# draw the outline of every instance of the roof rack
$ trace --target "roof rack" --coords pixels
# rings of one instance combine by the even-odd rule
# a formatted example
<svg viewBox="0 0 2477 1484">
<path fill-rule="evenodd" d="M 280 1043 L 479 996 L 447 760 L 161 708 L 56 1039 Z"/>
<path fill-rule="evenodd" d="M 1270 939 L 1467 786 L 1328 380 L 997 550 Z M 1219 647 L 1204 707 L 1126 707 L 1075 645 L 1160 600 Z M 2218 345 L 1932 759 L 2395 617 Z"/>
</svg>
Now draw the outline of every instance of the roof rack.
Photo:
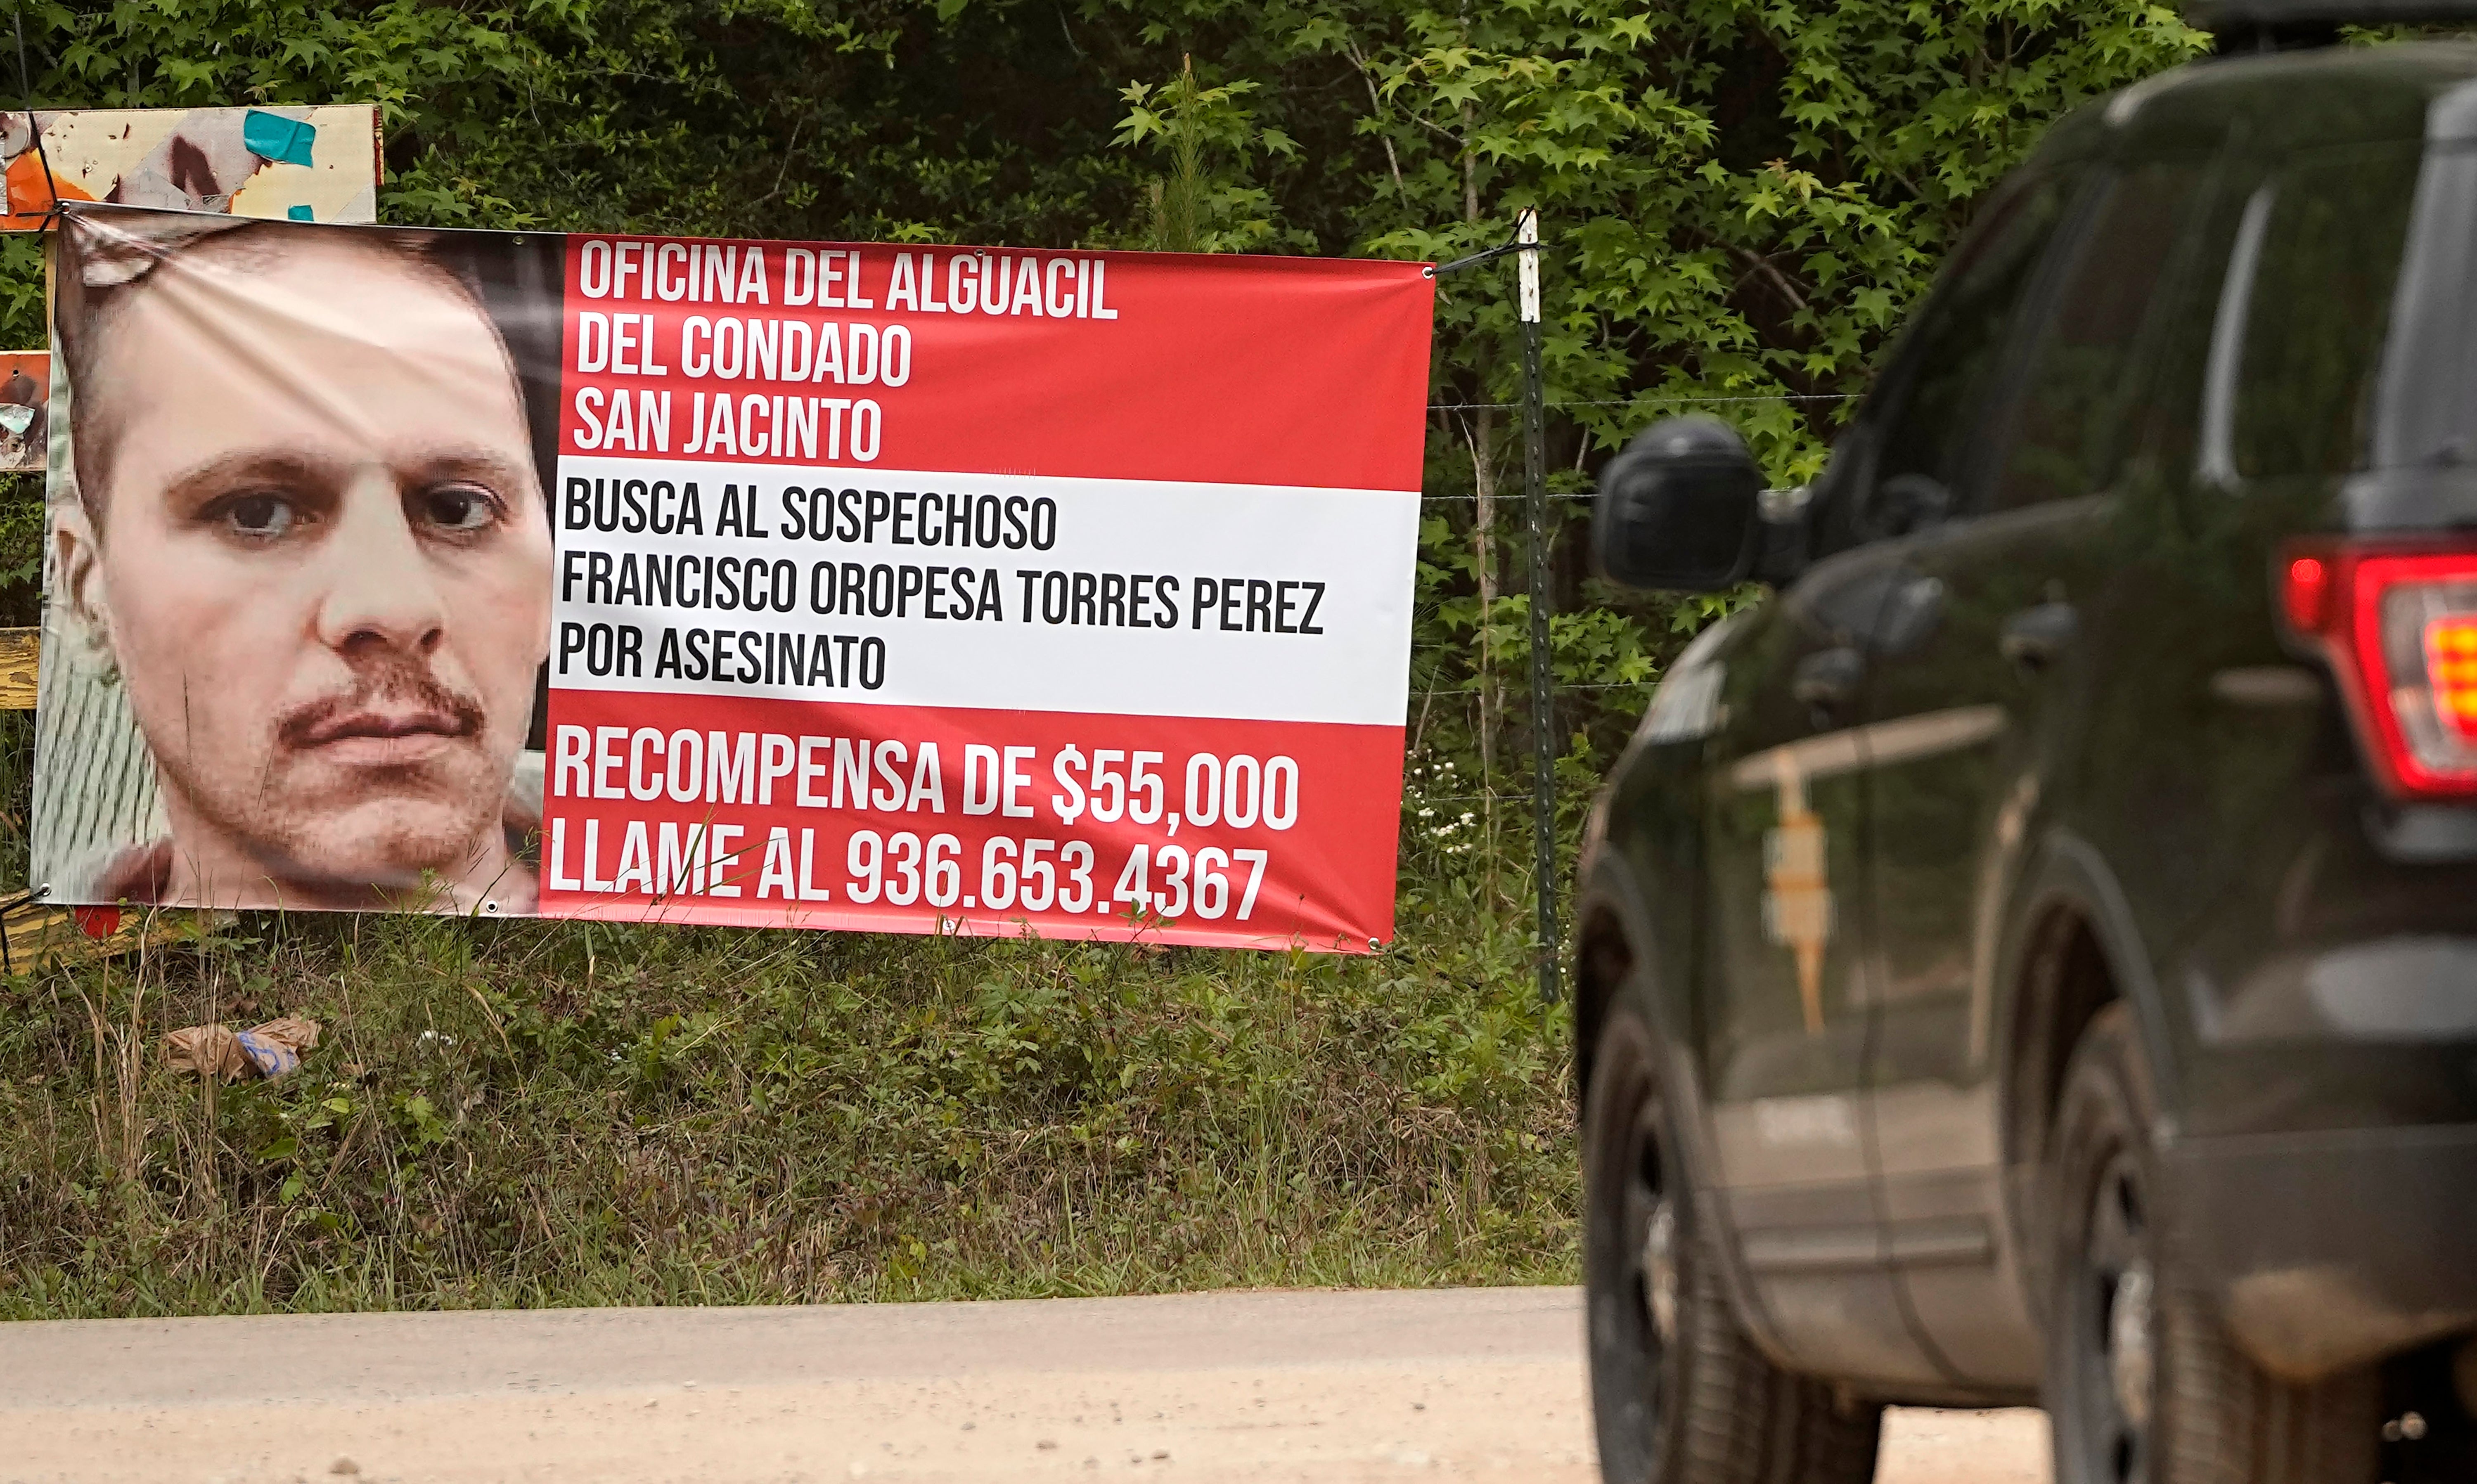
<svg viewBox="0 0 2477 1484">
<path fill-rule="evenodd" d="M 2186 16 L 2195 26 L 2213 33 L 2221 55 L 2263 52 L 2336 44 L 2342 26 L 2477 23 L 2477 0 L 2187 0 Z"/>
</svg>

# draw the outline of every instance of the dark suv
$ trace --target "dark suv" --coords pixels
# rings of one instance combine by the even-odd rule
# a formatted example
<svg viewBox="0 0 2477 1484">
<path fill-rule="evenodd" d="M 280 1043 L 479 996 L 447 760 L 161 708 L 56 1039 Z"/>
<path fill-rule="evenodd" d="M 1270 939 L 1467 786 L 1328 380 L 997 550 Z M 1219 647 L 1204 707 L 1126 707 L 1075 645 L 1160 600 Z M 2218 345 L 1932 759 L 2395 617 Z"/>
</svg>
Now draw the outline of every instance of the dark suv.
<svg viewBox="0 0 2477 1484">
<path fill-rule="evenodd" d="M 1984 209 L 1810 490 L 1769 491 L 1736 434 L 1711 418 L 1654 425 L 1603 471 L 1593 544 L 1608 574 L 1644 589 L 1772 591 L 1700 635 L 1667 673 L 1594 811 L 1580 866 L 1578 994 L 1591 1377 L 1605 1476 L 1683 1484 L 1868 1479 L 1882 1403 L 2046 1406 L 2060 1482 L 2336 1484 L 2477 1479 L 2477 46 L 2419 41 L 2222 56 L 2128 88 L 2071 115 Z"/>
</svg>

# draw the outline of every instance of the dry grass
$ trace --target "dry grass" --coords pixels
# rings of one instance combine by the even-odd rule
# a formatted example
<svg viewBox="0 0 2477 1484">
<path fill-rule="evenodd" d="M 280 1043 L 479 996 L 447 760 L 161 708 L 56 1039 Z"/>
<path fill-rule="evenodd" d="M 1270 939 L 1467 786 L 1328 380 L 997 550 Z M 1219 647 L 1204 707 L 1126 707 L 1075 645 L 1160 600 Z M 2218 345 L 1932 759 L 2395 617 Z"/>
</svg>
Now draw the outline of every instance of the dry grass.
<svg viewBox="0 0 2477 1484">
<path fill-rule="evenodd" d="M 1415 1284 L 1570 1280 L 1576 1191 L 1564 1017 L 1533 999 L 1518 931 L 1524 913 L 1430 861 L 1425 884 L 1405 893 L 1402 941 L 1376 959 L 801 934 L 364 918 L 255 918 L 146 960 L 14 980 L 0 989 L 0 1316 L 50 1317 L 342 1308 L 877 1299 L 1117 1293 L 1224 1285 Z M 293 1079 L 216 1089 L 164 1069 L 161 1035 L 181 1024 L 287 1013 L 326 1020 L 331 1035 Z"/>
</svg>

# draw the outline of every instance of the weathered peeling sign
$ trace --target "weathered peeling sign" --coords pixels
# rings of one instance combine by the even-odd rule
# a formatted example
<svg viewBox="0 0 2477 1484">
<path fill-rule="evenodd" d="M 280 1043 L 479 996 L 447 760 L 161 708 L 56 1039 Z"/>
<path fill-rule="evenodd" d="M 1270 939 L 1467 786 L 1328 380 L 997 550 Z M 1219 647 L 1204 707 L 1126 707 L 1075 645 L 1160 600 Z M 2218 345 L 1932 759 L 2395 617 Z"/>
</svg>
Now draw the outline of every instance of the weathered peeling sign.
<svg viewBox="0 0 2477 1484">
<path fill-rule="evenodd" d="M 250 216 L 354 224 L 374 223 L 381 166 L 377 110 L 367 104 L 183 109 L 8 112 L 0 114 L 0 163 L 4 163 L 7 199 L 0 231 L 40 230 L 58 202 L 100 202 Z"/>
</svg>

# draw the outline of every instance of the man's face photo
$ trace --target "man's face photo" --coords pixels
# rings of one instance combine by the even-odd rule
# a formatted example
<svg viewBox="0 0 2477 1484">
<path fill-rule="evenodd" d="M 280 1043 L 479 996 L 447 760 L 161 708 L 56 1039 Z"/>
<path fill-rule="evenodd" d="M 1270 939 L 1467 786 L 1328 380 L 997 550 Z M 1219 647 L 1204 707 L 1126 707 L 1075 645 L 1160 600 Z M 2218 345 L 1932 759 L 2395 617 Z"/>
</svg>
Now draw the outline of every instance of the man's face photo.
<svg viewBox="0 0 2477 1484">
<path fill-rule="evenodd" d="M 76 386 L 75 452 L 85 519 L 57 538 L 69 600 L 104 634 L 156 766 L 172 838 L 162 900 L 227 905 L 370 906 L 380 894 L 444 887 L 458 905 L 530 910 L 534 881 L 507 850 L 502 824 L 548 638 L 552 548 L 522 401 L 504 344 L 476 301 L 445 272 L 389 246 L 323 232 L 251 229 L 193 242 L 110 300 L 91 322 Z"/>
</svg>

